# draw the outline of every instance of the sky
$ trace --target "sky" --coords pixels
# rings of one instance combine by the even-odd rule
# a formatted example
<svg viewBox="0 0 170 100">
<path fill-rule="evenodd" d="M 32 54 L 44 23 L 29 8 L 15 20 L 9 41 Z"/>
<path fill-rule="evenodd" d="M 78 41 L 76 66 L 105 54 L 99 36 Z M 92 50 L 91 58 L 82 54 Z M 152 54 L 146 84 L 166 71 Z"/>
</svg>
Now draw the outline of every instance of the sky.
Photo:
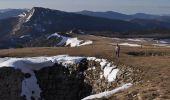
<svg viewBox="0 0 170 100">
<path fill-rule="evenodd" d="M 84 10 L 97 11 L 114 11 L 123 13 L 128 14 L 140 13 L 157 14 L 170 14 L 170 0 L 0 0 L 0 9 L 13 8 L 29 8 L 29 9 L 36 6 L 37 7 L 43 7 L 55 9 L 60 10 L 67 11 L 71 12 Z"/>
</svg>

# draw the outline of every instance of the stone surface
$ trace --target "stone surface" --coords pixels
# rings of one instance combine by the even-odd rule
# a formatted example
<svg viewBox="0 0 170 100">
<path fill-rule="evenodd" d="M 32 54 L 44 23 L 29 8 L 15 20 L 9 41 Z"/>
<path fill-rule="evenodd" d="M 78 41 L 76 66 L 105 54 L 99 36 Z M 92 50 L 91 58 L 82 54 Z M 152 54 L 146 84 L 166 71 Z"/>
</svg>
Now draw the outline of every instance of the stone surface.
<svg viewBox="0 0 170 100">
<path fill-rule="evenodd" d="M 24 74 L 19 70 L 14 69 L 9 67 L 2 67 L 4 68 L 0 68 L 0 100 L 25 100 L 25 97 L 21 97 L 22 83 L 23 78 L 24 80 Z"/>
<path fill-rule="evenodd" d="M 92 88 L 91 86 L 84 82 L 84 76 L 82 72 L 81 71 L 73 70 L 71 72 L 66 68 L 61 65 L 57 64 L 56 64 L 52 67 L 48 67 L 44 68 L 39 71 L 36 72 L 37 80 L 38 78 L 38 83 L 40 87 L 42 90 L 41 97 L 46 100 L 79 100 L 91 94 Z"/>
<path fill-rule="evenodd" d="M 118 76 L 119 79 L 118 79 L 114 82 L 109 83 L 104 77 L 100 77 L 103 75 L 103 70 L 101 70 L 101 68 L 100 64 L 94 61 L 89 61 L 86 59 L 82 59 L 79 64 L 73 65 L 69 65 L 66 67 L 60 64 L 56 64 L 52 66 L 48 66 L 34 72 L 36 76 L 38 85 L 42 91 L 41 94 L 41 99 L 39 100 L 80 100 L 85 97 L 90 95 L 114 89 L 116 87 L 120 84 L 126 82 L 130 82 L 133 80 L 127 81 L 131 78 L 128 77 L 132 77 L 131 73 L 133 73 L 133 69 L 127 69 L 123 67 L 122 68 L 120 67 L 121 71 Z M 0 68 L 0 100 L 25 100 L 25 97 L 21 97 L 22 84 L 22 80 L 25 78 L 29 78 L 32 76 L 28 73 L 23 73 L 19 70 L 7 67 L 2 67 L 4 68 Z M 35 90 L 31 92 L 34 94 Z M 126 76 L 122 76 L 123 73 Z M 33 97 L 32 100 L 36 100 Z"/>
</svg>

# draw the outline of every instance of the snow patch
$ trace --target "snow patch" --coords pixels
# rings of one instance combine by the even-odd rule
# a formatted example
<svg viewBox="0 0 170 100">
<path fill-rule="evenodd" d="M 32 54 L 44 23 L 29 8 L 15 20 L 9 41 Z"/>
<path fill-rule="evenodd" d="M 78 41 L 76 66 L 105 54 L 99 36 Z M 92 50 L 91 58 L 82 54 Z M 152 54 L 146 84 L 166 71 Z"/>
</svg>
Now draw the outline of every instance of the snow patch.
<svg viewBox="0 0 170 100">
<path fill-rule="evenodd" d="M 160 39 L 159 42 L 165 44 L 169 44 L 170 43 L 170 39 Z"/>
<path fill-rule="evenodd" d="M 80 46 L 88 45 L 93 44 L 93 41 L 87 40 L 85 42 L 79 45 Z"/>
<path fill-rule="evenodd" d="M 32 12 L 30 12 L 28 17 L 27 17 L 25 22 L 31 21 L 30 20 L 33 15 L 35 11 L 35 9 L 32 9 Z"/>
<path fill-rule="evenodd" d="M 141 45 L 129 43 L 120 43 L 119 45 L 125 46 L 136 47 L 140 47 Z"/>
<path fill-rule="evenodd" d="M 112 71 L 108 74 L 107 79 L 108 77 L 108 82 L 112 82 L 112 81 L 116 80 L 117 76 L 117 74 L 119 71 L 119 69 L 112 69 Z"/>
<path fill-rule="evenodd" d="M 101 69 L 102 71 L 103 69 L 103 75 L 99 75 L 102 77 L 104 76 L 105 78 L 108 82 L 112 82 L 115 81 L 115 80 L 117 76 L 118 71 L 119 73 L 119 69 L 115 68 L 117 67 L 113 65 L 105 59 L 100 59 L 93 57 L 89 57 L 87 58 L 89 61 L 92 60 L 100 63 Z"/>
<path fill-rule="evenodd" d="M 100 72 L 100 78 L 104 78 L 103 77 L 110 82 L 114 81 L 116 78 L 117 74 L 119 71 L 119 69 L 115 68 L 117 67 L 113 65 L 105 59 L 99 59 L 95 57 L 77 57 L 65 55 L 60 55 L 56 56 L 48 57 L 43 56 L 39 57 L 34 57 L 16 58 L 7 58 L 9 57 L 4 58 L 0 58 L 0 67 L 12 67 L 15 69 L 19 69 L 24 73 L 28 73 L 32 76 L 28 78 L 25 78 L 22 82 L 22 91 L 21 96 L 26 96 L 26 98 L 27 100 L 31 100 L 31 97 L 33 97 L 36 99 L 34 100 L 38 100 L 42 97 L 40 97 L 40 93 L 42 92 L 38 84 L 37 83 L 37 79 L 34 72 L 35 70 L 39 70 L 45 67 L 49 67 L 54 65 L 56 63 L 61 64 L 65 67 L 67 68 L 69 65 L 78 64 L 82 59 L 87 58 L 88 61 L 92 60 L 97 62 L 100 63 L 101 67 L 101 68 L 103 71 L 104 72 Z M 91 69 L 87 69 L 90 70 L 94 70 L 96 69 L 94 65 Z M 31 92 L 34 91 L 34 94 Z M 112 91 L 111 93 L 113 93 Z"/>
<path fill-rule="evenodd" d="M 21 17 L 25 17 L 26 15 L 25 11 L 24 13 L 23 13 L 17 16 Z"/>
<path fill-rule="evenodd" d="M 170 47 L 170 45 L 166 44 L 151 44 L 155 46 L 166 47 Z"/>
<path fill-rule="evenodd" d="M 62 38 L 62 40 L 56 45 L 59 46 L 60 46 L 65 44 L 65 46 L 76 47 L 80 46 L 89 45 L 93 43 L 93 41 L 88 40 L 84 41 L 86 40 L 79 40 L 76 36 L 76 38 L 67 37 L 57 34 L 59 33 L 55 33 L 50 35 L 47 37 L 48 40 L 53 37 Z"/>
<path fill-rule="evenodd" d="M 134 39 L 130 38 L 126 40 L 137 42 L 145 42 L 145 40 L 141 38 L 132 38 Z"/>
<path fill-rule="evenodd" d="M 21 38 L 30 37 L 30 35 L 23 35 L 18 38 Z"/>
<path fill-rule="evenodd" d="M 84 41 L 80 40 L 77 39 L 79 38 L 68 38 L 68 40 L 66 42 L 66 46 L 70 46 L 69 45 L 72 47 L 75 47 L 80 45 L 80 43 Z"/>
<path fill-rule="evenodd" d="M 89 40 L 85 41 L 84 40 L 80 40 L 77 38 L 68 38 L 66 42 L 66 46 L 75 47 L 81 46 L 88 45 L 92 44 L 93 42 Z"/>
<path fill-rule="evenodd" d="M 22 82 L 22 91 L 21 96 L 26 96 L 26 98 L 27 100 L 31 100 L 31 97 L 33 97 L 36 99 L 34 100 L 39 100 L 40 98 L 41 89 L 40 88 L 38 84 L 37 85 L 37 80 L 34 71 L 36 70 L 40 70 L 41 68 L 53 66 L 55 63 L 59 63 L 66 67 L 70 64 L 74 64 L 79 63 L 82 58 L 83 60 L 83 57 L 71 57 L 67 55 L 58 55 L 60 56 L 46 57 L 38 57 L 22 58 L 0 58 L 0 67 L 12 67 L 16 69 L 20 69 L 23 73 L 28 73 L 32 76 L 28 78 L 25 78 Z M 34 94 L 32 94 L 32 91 L 34 91 Z"/>
<path fill-rule="evenodd" d="M 118 92 L 121 91 L 125 90 L 131 87 L 133 85 L 130 83 L 126 83 L 128 84 L 124 84 L 123 86 L 117 88 L 110 91 L 106 91 L 101 93 L 88 96 L 82 99 L 83 100 L 90 100 L 94 99 L 107 98 L 113 95 L 113 94 Z"/>
</svg>

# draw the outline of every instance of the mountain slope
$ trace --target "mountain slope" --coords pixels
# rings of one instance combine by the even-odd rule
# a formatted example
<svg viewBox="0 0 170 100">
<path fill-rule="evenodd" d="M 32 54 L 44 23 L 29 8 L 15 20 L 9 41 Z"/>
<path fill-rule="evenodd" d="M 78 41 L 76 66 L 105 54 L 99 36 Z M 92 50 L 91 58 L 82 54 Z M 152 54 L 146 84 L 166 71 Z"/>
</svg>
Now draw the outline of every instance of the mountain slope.
<svg viewBox="0 0 170 100">
<path fill-rule="evenodd" d="M 137 24 L 129 22 L 118 20 L 114 20 L 102 18 L 88 16 L 79 14 L 71 13 L 55 10 L 45 8 L 37 7 L 33 7 L 29 12 L 25 12 L 22 16 L 13 17 L 0 20 L 0 48 L 14 48 L 21 47 L 42 46 L 54 46 L 55 42 L 56 41 L 50 40 L 46 40 L 46 36 L 56 32 L 67 32 L 73 29 L 80 29 L 87 32 L 89 31 L 92 32 L 94 31 L 99 32 L 105 31 L 122 32 L 136 30 L 140 30 L 141 26 Z M 58 41 L 58 40 L 59 39 L 55 40 Z"/>
<path fill-rule="evenodd" d="M 129 22 L 118 20 L 114 20 L 102 18 L 93 17 L 79 14 L 65 12 L 56 10 L 47 9 L 45 8 L 35 7 L 29 11 L 25 16 L 20 18 L 18 23 L 14 28 L 13 33 L 16 34 L 25 34 L 29 33 L 33 35 L 40 33 L 53 33 L 59 31 L 68 31 L 74 28 L 79 29 L 81 29 L 85 31 L 127 31 L 139 29 L 141 28 L 140 25 Z"/>
<path fill-rule="evenodd" d="M 159 15 L 155 15 L 142 13 L 138 13 L 130 15 L 120 13 L 112 11 L 101 12 L 97 12 L 89 11 L 83 10 L 85 11 L 76 12 L 74 12 L 79 14 L 91 16 L 104 18 L 113 19 L 126 20 L 130 21 L 128 20 L 139 19 L 143 19 L 152 20 L 165 21 L 169 21 L 170 23 L 170 16 L 168 15 L 161 15 L 163 16 Z"/>
<path fill-rule="evenodd" d="M 61 41 L 61 39 L 60 38 L 56 38 L 48 40 L 47 37 L 51 34 L 57 32 L 61 33 L 65 33 L 73 29 L 79 29 L 84 31 L 88 33 L 88 32 L 95 35 L 114 36 L 116 33 L 116 36 L 121 36 L 128 35 L 130 36 L 137 35 L 139 31 L 144 30 L 152 30 L 155 28 L 169 28 L 170 30 L 170 23 L 152 20 L 153 21 L 149 20 L 138 19 L 126 21 L 111 19 L 106 18 L 102 18 L 91 16 L 84 15 L 55 10 L 45 8 L 37 7 L 33 7 L 29 12 L 25 12 L 22 16 L 14 17 L 3 19 L 0 20 L 0 48 L 13 48 L 22 47 L 43 46 L 53 46 L 57 43 Z M 77 38 L 73 40 L 77 41 Z M 152 34 L 153 33 L 149 33 L 148 35 Z"/>
<path fill-rule="evenodd" d="M 111 11 L 103 12 L 97 12 L 89 11 L 83 10 L 85 11 L 75 12 L 79 14 L 91 16 L 104 18 L 113 19 L 126 20 L 132 19 L 131 18 L 131 16 L 129 15 L 124 14 L 116 12 Z"/>
<path fill-rule="evenodd" d="M 148 14 L 142 13 L 138 13 L 130 15 L 120 13 L 112 11 L 100 12 L 86 11 L 79 11 L 81 12 L 76 12 L 76 13 L 84 15 L 92 16 L 105 18 L 114 19 L 125 20 L 140 19 L 157 19 L 163 16 Z"/>
<path fill-rule="evenodd" d="M 2 19 L 0 19 L 0 39 L 2 39 L 4 37 L 8 35 L 10 35 L 11 31 L 12 33 L 13 28 L 16 24 L 18 22 L 18 18 L 14 17 L 10 17 L 12 18 Z"/>
<path fill-rule="evenodd" d="M 147 20 L 152 19 L 156 19 L 162 16 L 158 15 L 155 15 L 142 13 L 137 13 L 130 16 L 135 19 L 149 19 Z"/>
<path fill-rule="evenodd" d="M 159 28 L 157 29 L 165 28 L 170 29 L 170 22 L 162 21 L 151 19 L 134 19 L 132 20 L 131 21 L 131 22 L 139 24 L 147 28 L 152 29 L 153 28 L 154 29 Z"/>
</svg>

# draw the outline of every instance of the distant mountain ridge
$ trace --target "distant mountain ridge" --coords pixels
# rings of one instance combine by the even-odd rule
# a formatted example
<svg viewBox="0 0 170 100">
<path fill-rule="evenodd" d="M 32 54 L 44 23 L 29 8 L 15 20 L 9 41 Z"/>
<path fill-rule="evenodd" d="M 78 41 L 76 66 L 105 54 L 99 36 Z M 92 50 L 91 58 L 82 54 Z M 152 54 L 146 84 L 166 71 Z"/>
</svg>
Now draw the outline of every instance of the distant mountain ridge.
<svg viewBox="0 0 170 100">
<path fill-rule="evenodd" d="M 112 11 L 101 12 L 97 12 L 84 10 L 82 11 L 76 12 L 76 13 L 84 15 L 92 16 L 106 18 L 113 19 L 126 20 L 141 19 L 152 19 L 159 20 L 165 18 L 170 18 L 170 15 L 155 15 L 151 14 L 139 13 L 129 15 L 125 14 Z"/>
<path fill-rule="evenodd" d="M 16 17 L 26 11 L 28 10 L 26 9 L 0 9 L 0 19 L 3 19 L 12 17 Z"/>
<path fill-rule="evenodd" d="M 109 19 L 96 17 L 83 15 L 79 14 L 72 13 L 56 10 L 52 10 L 47 8 L 35 7 L 34 7 L 24 16 L 19 18 L 19 19 L 18 23 L 14 26 L 13 33 L 14 34 L 26 34 L 28 33 L 33 35 L 41 33 L 48 33 L 61 32 L 65 32 L 75 28 L 78 29 L 80 29 L 86 31 L 118 31 L 116 32 L 125 31 L 138 30 L 141 28 L 140 25 L 126 21 Z"/>
<path fill-rule="evenodd" d="M 160 20 L 165 18 L 166 19 L 170 17 L 170 15 L 168 14 L 161 15 L 157 15 L 142 13 L 131 14 L 131 15 L 121 13 L 113 11 L 97 12 L 85 10 L 77 12 L 71 12 L 74 13 L 85 15 L 97 17 L 99 17 L 111 19 L 127 20 L 138 19 L 155 19 Z M 11 17 L 15 17 L 23 13 L 24 12 L 28 11 L 28 9 L 0 9 L 0 19 L 8 18 Z"/>
<path fill-rule="evenodd" d="M 102 17 L 98 17 L 98 15 L 92 16 L 92 14 L 88 15 L 79 14 L 79 13 L 68 12 L 39 7 L 33 7 L 31 10 L 18 13 L 15 14 L 18 16 L 12 16 L 8 18 L 0 19 L 0 48 L 12 48 L 29 46 L 44 46 L 44 44 L 48 45 L 52 45 L 53 41 L 46 41 L 46 37 L 51 34 L 58 32 L 65 33 L 73 29 L 81 30 L 85 32 L 86 33 L 92 33 L 90 34 L 96 33 L 93 35 L 114 36 L 112 35 L 120 36 L 138 34 L 143 34 L 144 31 L 147 30 L 151 31 L 157 29 L 164 29 L 162 30 L 170 29 L 170 22 L 168 22 L 168 20 L 170 21 L 170 18 L 167 16 L 161 16 L 160 19 L 154 16 L 145 14 L 137 14 L 133 16 L 140 16 L 140 18 L 132 18 L 132 20 L 130 15 L 125 15 L 120 13 L 112 12 L 109 11 L 104 13 L 105 15 Z M 0 12 L 4 13 L 7 11 L 2 11 Z M 146 33 L 148 34 L 144 34 L 144 35 L 148 35 L 151 33 Z M 116 19 L 110 19 L 114 17 Z M 142 32 L 143 33 L 138 33 L 138 32 Z M 154 35 L 154 33 L 151 34 Z M 86 12 L 88 11 L 83 11 Z M 151 19 L 154 18 L 156 19 Z"/>
<path fill-rule="evenodd" d="M 5 34 L 21 35 L 25 35 L 30 34 L 34 36 L 38 36 L 42 34 L 52 33 L 57 32 L 65 32 L 74 29 L 80 29 L 84 31 L 103 31 L 120 32 L 133 31 L 137 31 L 156 28 L 169 28 L 170 22 L 170 17 L 168 16 L 151 15 L 149 14 L 139 13 L 132 15 L 128 15 L 111 11 L 103 12 L 98 12 L 84 11 L 75 13 L 71 12 L 67 12 L 56 10 L 46 8 L 38 7 L 33 7 L 32 9 L 28 11 L 22 10 L 20 13 L 20 15 L 13 18 L 12 17 L 5 19 L 1 19 L 0 22 L 0 35 Z M 14 10 L 9 9 L 5 10 L 0 10 L 3 13 L 11 11 L 16 11 Z M 7 21 L 9 23 L 4 23 Z"/>
<path fill-rule="evenodd" d="M 73 29 L 80 29 L 86 32 L 94 32 L 92 31 L 99 32 L 105 31 L 120 32 L 131 31 L 136 30 L 140 30 L 141 26 L 137 24 L 130 22 L 120 20 L 116 20 L 96 17 L 84 15 L 72 13 L 62 11 L 39 7 L 35 7 L 30 10 L 25 12 L 21 15 L 16 17 L 12 17 L 0 20 L 0 48 L 12 48 L 28 46 L 33 46 L 34 43 L 36 47 L 38 43 L 42 46 L 44 45 L 42 41 L 49 42 L 45 40 L 47 35 L 57 32 L 67 32 Z M 23 36 L 28 36 L 30 37 L 20 38 L 21 37 L 25 37 Z"/>
<path fill-rule="evenodd" d="M 75 12 L 79 14 L 91 16 L 104 18 L 113 19 L 128 21 L 134 23 L 141 25 L 145 30 L 147 29 L 151 30 L 152 29 L 170 29 L 170 16 L 166 15 L 155 15 L 142 13 L 138 13 L 130 15 L 120 13 L 112 11 L 100 12 L 87 11 L 85 10 L 86 11 Z"/>
<path fill-rule="evenodd" d="M 124 14 L 112 11 L 100 12 L 96 12 L 84 10 L 83 11 L 77 12 L 76 13 L 84 15 L 92 16 L 105 18 L 114 19 L 124 20 L 128 20 L 132 18 L 130 17 L 132 16 Z"/>
</svg>

